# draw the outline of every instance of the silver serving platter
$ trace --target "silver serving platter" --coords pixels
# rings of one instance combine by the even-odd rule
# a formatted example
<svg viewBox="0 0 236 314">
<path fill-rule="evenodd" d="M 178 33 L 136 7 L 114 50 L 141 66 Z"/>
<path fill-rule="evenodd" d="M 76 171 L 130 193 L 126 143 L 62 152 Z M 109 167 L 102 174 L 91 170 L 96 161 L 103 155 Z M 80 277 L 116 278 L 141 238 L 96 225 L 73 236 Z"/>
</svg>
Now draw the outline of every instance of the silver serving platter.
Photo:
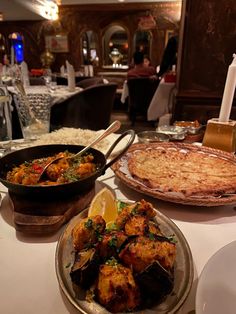
<svg viewBox="0 0 236 314">
<path fill-rule="evenodd" d="M 173 290 L 162 303 L 151 308 L 139 311 L 129 312 L 134 314 L 149 314 L 157 313 L 161 314 L 168 313 L 175 313 L 181 306 L 183 304 L 189 293 L 192 285 L 194 272 L 193 269 L 193 264 L 192 255 L 188 244 L 184 236 L 178 227 L 166 216 L 156 210 L 156 216 L 155 218 L 159 225 L 162 231 L 166 236 L 175 235 L 175 239 L 177 242 L 177 254 L 174 269 L 174 286 Z M 70 275 L 70 270 L 74 260 L 74 252 L 71 234 L 72 230 L 76 224 L 80 222 L 81 219 L 87 217 L 87 211 L 86 209 L 72 219 L 65 228 L 58 242 L 56 251 L 55 260 L 56 272 L 59 284 L 66 297 L 75 307 L 80 313 L 91 314 L 106 314 L 111 313 L 94 301 L 88 302 L 85 298 L 85 291 L 74 285 L 71 280 Z"/>
</svg>

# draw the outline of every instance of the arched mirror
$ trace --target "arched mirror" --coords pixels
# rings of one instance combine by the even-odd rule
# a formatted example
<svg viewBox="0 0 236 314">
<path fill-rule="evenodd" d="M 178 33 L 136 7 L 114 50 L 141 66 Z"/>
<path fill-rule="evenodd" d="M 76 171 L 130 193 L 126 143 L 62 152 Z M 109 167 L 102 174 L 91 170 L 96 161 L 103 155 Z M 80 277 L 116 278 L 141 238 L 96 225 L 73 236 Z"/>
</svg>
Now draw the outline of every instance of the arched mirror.
<svg viewBox="0 0 236 314">
<path fill-rule="evenodd" d="M 3 63 L 3 59 L 5 54 L 6 54 L 6 45 L 5 38 L 0 32 L 0 63 Z"/>
<path fill-rule="evenodd" d="M 112 26 L 108 27 L 104 35 L 103 44 L 103 56 L 104 54 L 103 65 L 105 66 L 118 67 L 127 66 L 128 62 L 128 35 L 126 29 L 119 25 L 110 25 Z"/>
<path fill-rule="evenodd" d="M 10 54 L 11 64 L 17 63 L 21 63 L 24 59 L 24 53 L 23 36 L 20 35 L 22 34 L 17 33 L 13 33 L 9 35 L 10 44 L 11 50 Z"/>
<path fill-rule="evenodd" d="M 81 37 L 82 57 L 82 64 L 84 65 L 89 64 L 98 65 L 98 59 L 97 50 L 98 52 L 97 45 L 97 37 L 95 33 L 91 30 L 87 30 L 89 31 L 84 32 Z"/>
<path fill-rule="evenodd" d="M 137 51 L 141 51 L 146 55 L 150 56 L 151 46 L 151 42 L 152 36 L 150 31 L 138 30 L 137 30 L 134 35 L 133 44 L 133 52 Z"/>
</svg>

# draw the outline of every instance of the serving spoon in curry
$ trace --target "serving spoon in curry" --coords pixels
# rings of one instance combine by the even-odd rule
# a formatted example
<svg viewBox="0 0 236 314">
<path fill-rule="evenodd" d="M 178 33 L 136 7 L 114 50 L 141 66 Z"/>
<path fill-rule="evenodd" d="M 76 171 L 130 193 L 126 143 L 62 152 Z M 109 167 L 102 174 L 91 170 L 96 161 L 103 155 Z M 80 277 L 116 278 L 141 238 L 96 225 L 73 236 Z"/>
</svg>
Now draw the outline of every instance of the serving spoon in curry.
<svg viewBox="0 0 236 314">
<path fill-rule="evenodd" d="M 93 146 L 99 142 L 110 134 L 120 129 L 121 124 L 120 121 L 116 120 L 110 125 L 110 126 L 91 143 L 87 146 L 85 147 L 77 153 L 71 156 L 66 157 L 62 157 L 62 156 L 56 158 L 47 163 L 44 167 L 38 178 L 38 182 L 41 180 L 42 176 L 43 176 L 50 165 L 58 161 L 59 160 L 64 158 L 68 160 L 69 159 L 76 159 L 87 151 Z"/>
</svg>

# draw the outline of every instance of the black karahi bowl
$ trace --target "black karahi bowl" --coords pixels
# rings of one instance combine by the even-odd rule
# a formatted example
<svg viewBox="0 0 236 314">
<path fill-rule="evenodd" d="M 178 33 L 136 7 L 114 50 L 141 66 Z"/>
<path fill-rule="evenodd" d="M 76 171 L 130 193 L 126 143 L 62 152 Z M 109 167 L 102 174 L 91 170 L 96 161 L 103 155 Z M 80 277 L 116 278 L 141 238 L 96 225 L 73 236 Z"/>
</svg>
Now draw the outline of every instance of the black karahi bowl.
<svg viewBox="0 0 236 314">
<path fill-rule="evenodd" d="M 9 192 L 29 198 L 35 198 L 39 199 L 41 197 L 51 199 L 58 199 L 80 194 L 93 188 L 94 185 L 97 178 L 105 173 L 106 169 L 110 167 L 115 162 L 126 152 L 133 142 L 135 137 L 135 132 L 132 130 L 128 130 L 119 136 L 119 137 L 112 145 L 105 155 L 98 150 L 91 148 L 87 151 L 94 156 L 94 162 L 98 165 L 96 172 L 89 176 L 74 182 L 56 185 L 26 185 L 11 183 L 6 178 L 7 172 L 12 170 L 14 166 L 18 166 L 25 162 L 40 158 L 51 156 L 59 152 L 68 151 L 72 153 L 76 153 L 83 149 L 85 146 L 77 145 L 73 145 L 55 144 L 30 147 L 9 153 L 0 159 L 0 182 L 7 187 Z M 118 143 L 127 135 L 130 135 L 130 139 L 125 146 L 114 158 L 107 162 L 107 160 Z"/>
</svg>

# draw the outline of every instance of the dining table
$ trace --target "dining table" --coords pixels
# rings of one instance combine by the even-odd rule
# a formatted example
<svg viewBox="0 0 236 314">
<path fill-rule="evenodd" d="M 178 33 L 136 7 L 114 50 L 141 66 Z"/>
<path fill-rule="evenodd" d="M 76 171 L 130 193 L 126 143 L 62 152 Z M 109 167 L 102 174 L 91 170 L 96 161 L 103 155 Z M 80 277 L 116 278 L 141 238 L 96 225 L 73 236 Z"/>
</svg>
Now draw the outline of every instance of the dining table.
<svg viewBox="0 0 236 314">
<path fill-rule="evenodd" d="M 55 268 L 56 250 L 59 239 L 64 229 L 65 225 L 55 232 L 51 234 L 34 235 L 16 231 L 14 224 L 12 204 L 6 187 L 0 184 L 1 199 L 0 218 L 0 312 L 8 314 L 50 314 L 54 313 L 61 314 L 69 313 L 73 314 L 80 313 L 69 301 L 60 288 Z M 183 234 L 191 250 L 194 272 L 194 277 L 191 289 L 184 303 L 177 313 L 186 314 L 198 313 L 195 304 L 197 286 L 202 271 L 208 260 L 220 249 L 236 239 L 236 205 L 209 207 L 186 205 L 163 201 L 143 194 L 130 188 L 114 175 L 112 169 L 108 168 L 105 173 L 96 180 L 95 189 L 96 193 L 105 187 L 111 189 L 116 195 L 117 199 L 123 200 L 138 201 L 144 199 L 152 203 L 155 208 L 174 222 Z"/>
<path fill-rule="evenodd" d="M 165 78 L 162 78 L 155 92 L 148 108 L 147 115 L 148 122 L 149 121 L 155 121 L 160 118 L 167 114 L 169 114 L 172 112 L 173 102 L 174 97 L 176 90 L 176 83 L 172 82 L 165 82 Z"/>
<path fill-rule="evenodd" d="M 76 88 L 72 91 L 68 89 L 68 86 L 61 85 L 57 85 L 49 87 L 42 85 L 36 85 L 34 86 L 29 86 L 25 87 L 25 90 L 26 94 L 47 94 L 49 93 L 51 97 L 51 107 L 55 104 L 60 103 L 83 90 L 83 88 L 79 87 L 74 87 Z M 13 94 L 18 92 L 17 91 L 14 86 L 8 86 L 8 90 Z"/>
</svg>

